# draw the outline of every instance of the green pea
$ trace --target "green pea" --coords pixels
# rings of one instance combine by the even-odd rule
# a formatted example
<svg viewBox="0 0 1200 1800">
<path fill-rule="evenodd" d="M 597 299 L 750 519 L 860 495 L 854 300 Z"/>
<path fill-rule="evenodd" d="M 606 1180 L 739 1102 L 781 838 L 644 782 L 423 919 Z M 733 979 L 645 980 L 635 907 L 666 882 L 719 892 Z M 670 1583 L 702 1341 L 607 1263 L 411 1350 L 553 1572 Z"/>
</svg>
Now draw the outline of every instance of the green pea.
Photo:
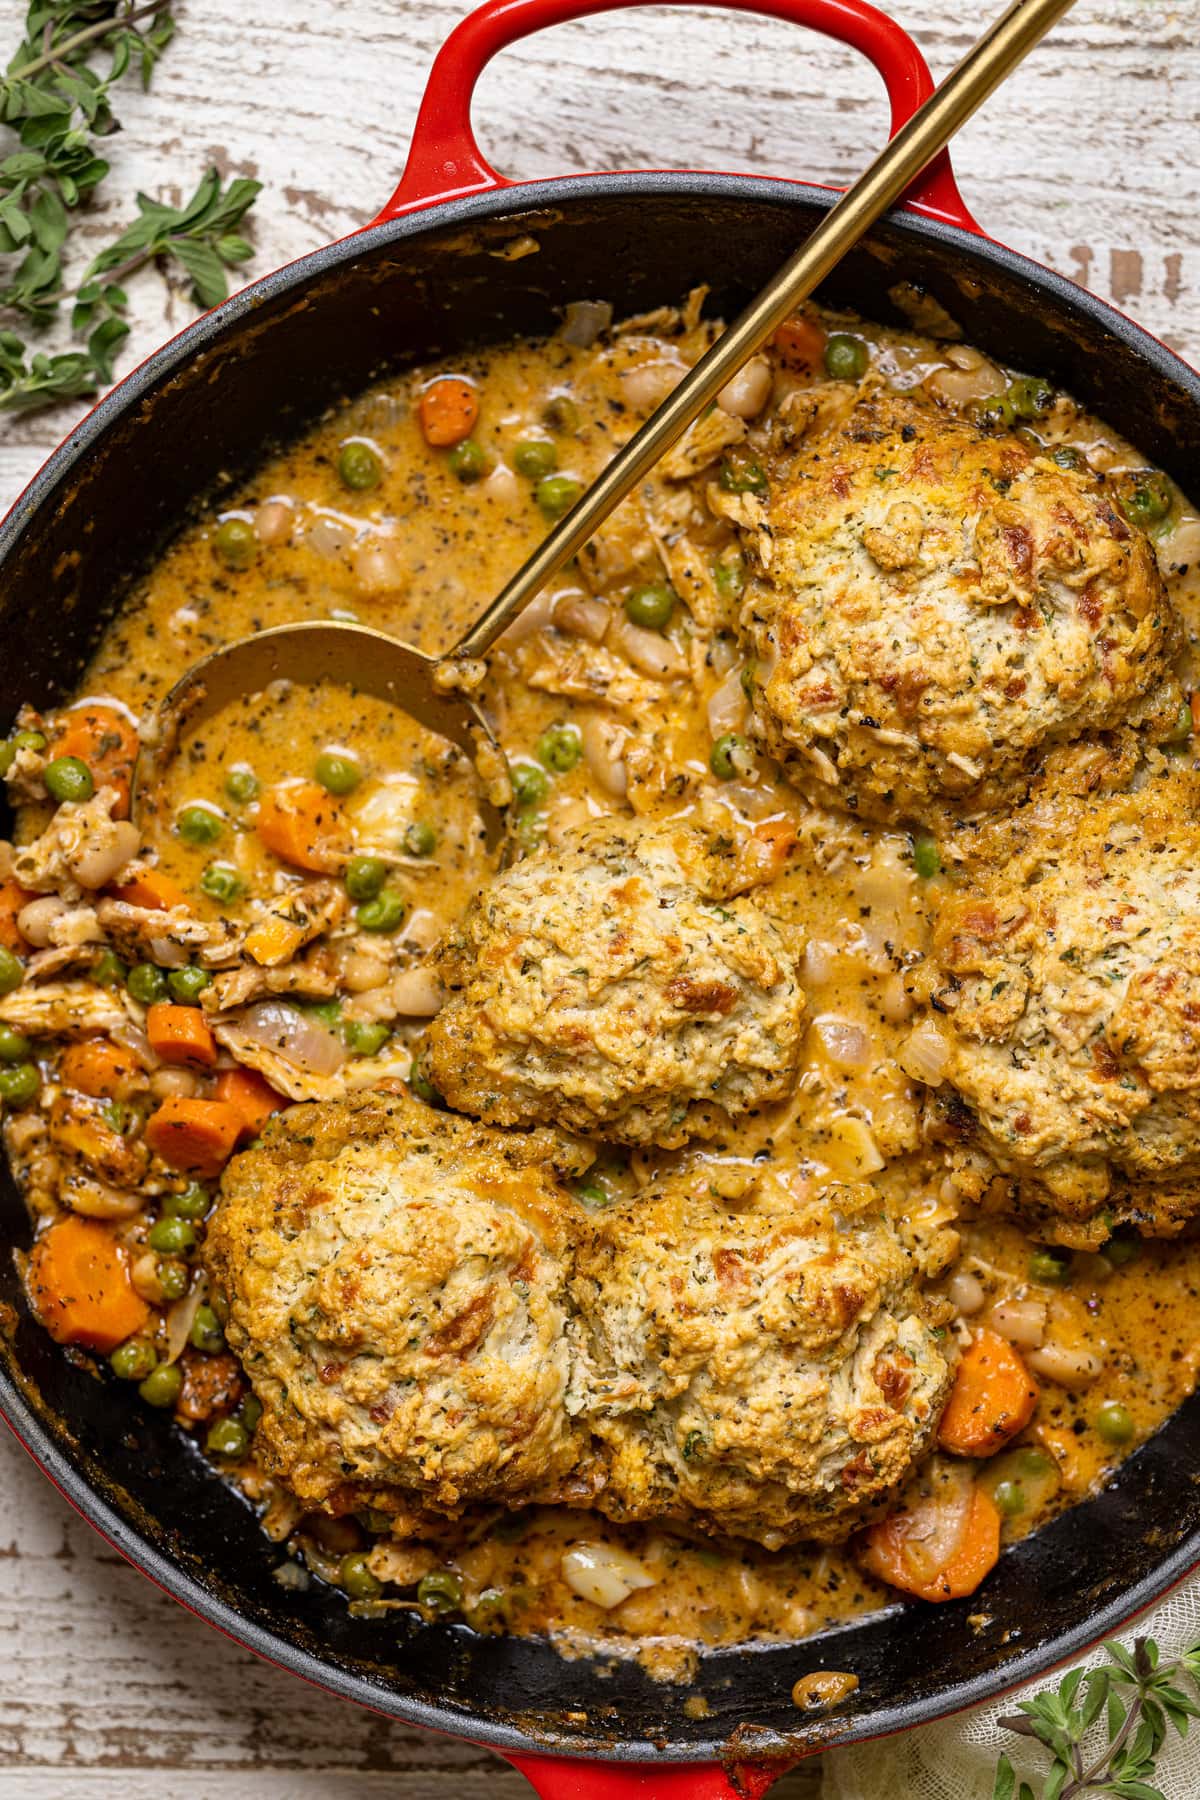
<svg viewBox="0 0 1200 1800">
<path fill-rule="evenodd" d="M 939 847 L 935 838 L 927 833 L 915 833 L 912 838 L 912 854 L 914 870 L 921 879 L 931 879 L 940 873 L 942 865 Z"/>
<path fill-rule="evenodd" d="M 1117 1402 L 1107 1402 L 1098 1409 L 1094 1419 L 1095 1430 L 1102 1440 L 1113 1445 L 1125 1444 L 1134 1436 L 1134 1424 L 1131 1414 L 1125 1406 Z"/>
<path fill-rule="evenodd" d="M 212 807 L 198 802 L 183 807 L 176 817 L 175 831 L 185 841 L 194 845 L 207 845 L 217 842 L 224 833 L 224 822 L 220 814 Z"/>
<path fill-rule="evenodd" d="M 143 1381 L 156 1366 L 157 1357 L 153 1344 L 145 1338 L 132 1337 L 117 1347 L 109 1357 L 110 1366 L 117 1377 L 123 1380 Z"/>
<path fill-rule="evenodd" d="M 182 1373 L 177 1364 L 163 1363 L 154 1368 L 139 1385 L 139 1394 L 147 1403 L 157 1408 L 173 1407 L 182 1389 Z"/>
<path fill-rule="evenodd" d="M 1114 1235 L 1103 1247 L 1102 1254 L 1115 1267 L 1123 1267 L 1137 1259 L 1141 1253 L 1141 1239 L 1134 1233 Z"/>
<path fill-rule="evenodd" d="M 59 803 L 79 803 L 91 799 L 95 791 L 93 778 L 86 764 L 78 758 L 70 756 L 55 758 L 46 767 L 43 774 L 44 784 L 52 799 Z"/>
<path fill-rule="evenodd" d="M 167 977 L 167 985 L 172 996 L 179 1001 L 186 1004 L 197 1002 L 200 994 L 212 983 L 212 975 L 200 968 L 190 966 L 185 968 L 171 971 Z"/>
<path fill-rule="evenodd" d="M 995 394 L 974 403 L 970 410 L 977 422 L 986 429 L 1011 431 L 1018 421 L 1015 408 L 1007 393 Z"/>
<path fill-rule="evenodd" d="M 573 433 L 578 429 L 580 418 L 579 408 L 572 398 L 565 394 L 556 394 L 550 396 L 543 410 L 542 417 L 545 424 L 552 430 L 559 433 Z"/>
<path fill-rule="evenodd" d="M 703 1433 L 697 1429 L 687 1432 L 683 1443 L 682 1452 L 684 1459 L 690 1461 L 702 1457 L 707 1447 L 707 1441 Z"/>
<path fill-rule="evenodd" d="M 188 1219 L 194 1221 L 203 1219 L 211 1208 L 212 1198 L 208 1191 L 198 1183 L 192 1183 L 182 1193 L 165 1195 L 161 1202 L 161 1210 L 164 1217 Z"/>
<path fill-rule="evenodd" d="M 166 974 L 155 965 L 148 963 L 142 963 L 134 966 L 127 976 L 126 985 L 131 997 L 146 1006 L 164 1001 L 168 991 Z"/>
<path fill-rule="evenodd" d="M 175 1259 L 162 1259 L 156 1263 L 155 1274 L 165 1299 L 173 1301 L 183 1297 L 187 1292 L 190 1285 L 191 1275 L 187 1264 Z"/>
<path fill-rule="evenodd" d="M 485 1631 L 504 1625 L 511 1613 L 509 1598 L 502 1589 L 490 1587 L 483 1590 L 478 1596 L 468 1615 L 469 1622 L 473 1629 Z"/>
<path fill-rule="evenodd" d="M 245 1454 L 248 1447 L 248 1434 L 244 1426 L 236 1419 L 230 1417 L 214 1422 L 206 1435 L 205 1446 L 208 1453 L 232 1460 L 240 1460 Z"/>
<path fill-rule="evenodd" d="M 354 1599 L 370 1599 L 378 1597 L 382 1591 L 382 1584 L 370 1569 L 367 1556 L 360 1552 L 353 1552 L 343 1557 L 339 1566 L 339 1580 L 346 1592 Z"/>
<path fill-rule="evenodd" d="M 859 337 L 846 333 L 834 333 L 828 338 L 824 353 L 824 367 L 831 379 L 845 381 L 857 381 L 865 374 L 869 359 L 866 345 Z"/>
<path fill-rule="evenodd" d="M 93 980 L 101 985 L 110 986 L 125 982 L 128 974 L 128 969 L 112 950 L 103 949 L 92 965 L 91 973 Z"/>
<path fill-rule="evenodd" d="M 46 746 L 46 735 L 44 731 L 14 731 L 12 735 L 13 748 L 19 750 L 44 750 Z"/>
<path fill-rule="evenodd" d="M 992 1488 L 992 1499 L 998 1511 L 1005 1517 L 1015 1517 L 1026 1509 L 1026 1497 L 1019 1483 L 1011 1480 L 1001 1480 Z"/>
<path fill-rule="evenodd" d="M 720 780 L 729 780 L 748 772 L 749 760 L 752 754 L 750 745 L 742 735 L 735 733 L 723 733 L 713 744 L 710 752 L 709 763 L 712 773 Z"/>
<path fill-rule="evenodd" d="M 260 782 L 252 770 L 245 765 L 233 767 L 227 776 L 224 785 L 224 791 L 228 799 L 237 804 L 244 805 L 256 798 L 260 790 Z"/>
<path fill-rule="evenodd" d="M 341 1000 L 334 999 L 310 1004 L 306 1009 L 310 1016 L 318 1021 L 329 1029 L 335 1029 L 340 1026 L 341 1016 Z"/>
<path fill-rule="evenodd" d="M 337 469 L 339 477 L 345 486 L 356 491 L 365 491 L 378 486 L 383 474 L 383 465 L 381 457 L 371 445 L 361 440 L 350 440 L 341 447 L 337 460 Z"/>
<path fill-rule="evenodd" d="M 259 546 L 253 525 L 247 520 L 231 516 L 220 522 L 212 538 L 213 551 L 219 561 L 232 570 L 241 570 L 249 567 L 256 559 Z"/>
<path fill-rule="evenodd" d="M 248 1433 L 253 1434 L 261 1420 L 263 1408 L 261 1403 L 255 1394 L 251 1393 L 245 1396 L 238 1409 L 238 1413 Z M 387 1529 L 387 1523 L 382 1529 Z"/>
<path fill-rule="evenodd" d="M 598 1209 L 608 1206 L 611 1198 L 607 1191 L 600 1183 L 593 1181 L 580 1184 L 575 1190 L 576 1198 L 588 1209 Z"/>
<path fill-rule="evenodd" d="M 557 723 L 548 727 L 539 737 L 534 747 L 535 754 L 539 762 L 546 768 L 557 774 L 566 774 L 577 765 L 582 754 L 581 736 L 577 727 L 569 724 Z"/>
<path fill-rule="evenodd" d="M 477 482 L 488 472 L 489 464 L 487 454 L 477 440 L 468 438 L 461 441 L 447 452 L 447 465 L 460 482 L 467 486 Z"/>
<path fill-rule="evenodd" d="M 436 1612 L 457 1610 L 462 1606 L 463 1592 L 461 1579 L 451 1570 L 432 1570 L 422 1577 L 417 1586 L 417 1600 L 420 1605 Z"/>
<path fill-rule="evenodd" d="M 1165 478 L 1152 469 L 1124 476 L 1118 483 L 1117 502 L 1127 521 L 1146 532 L 1164 520 L 1171 510 L 1172 500 L 1171 490 Z"/>
<path fill-rule="evenodd" d="M 0 1024 L 0 1062 L 13 1063 L 27 1060 L 31 1053 L 32 1046 L 29 1039 L 6 1024 Z"/>
<path fill-rule="evenodd" d="M 513 766 L 510 772 L 514 804 L 523 809 L 537 808 L 545 801 L 549 790 L 549 783 L 545 772 L 535 765 L 526 763 Z"/>
<path fill-rule="evenodd" d="M 245 884 L 232 865 L 214 863 L 207 866 L 201 875 L 200 884 L 201 891 L 210 898 L 227 905 L 235 901 L 244 893 Z"/>
<path fill-rule="evenodd" d="M 673 589 L 665 582 L 654 582 L 634 588 L 625 599 L 625 613 L 630 622 L 642 628 L 663 631 L 673 615 L 677 597 Z"/>
<path fill-rule="evenodd" d="M 430 1079 L 421 1061 L 415 1058 L 409 1072 L 409 1087 L 415 1097 L 427 1105 L 439 1108 L 444 1105 L 443 1096 Z"/>
<path fill-rule="evenodd" d="M 2 740 L 0 744 L 0 778 L 7 776 L 15 761 L 17 753 L 15 745 L 9 740 Z"/>
<path fill-rule="evenodd" d="M 342 796 L 349 794 L 358 786 L 362 778 L 361 768 L 353 759 L 328 750 L 317 758 L 314 770 L 316 780 L 331 794 Z"/>
<path fill-rule="evenodd" d="M 26 1061 L 0 1069 L 0 1100 L 11 1106 L 20 1106 L 28 1104 L 38 1095 L 41 1085 L 41 1075 L 35 1063 Z"/>
<path fill-rule="evenodd" d="M 583 484 L 574 477 L 567 475 L 549 475 L 538 481 L 535 491 L 536 500 L 544 515 L 553 520 L 562 516 L 577 502 L 583 491 Z"/>
<path fill-rule="evenodd" d="M 195 1225 L 187 1219 L 176 1217 L 163 1217 L 149 1231 L 147 1241 L 151 1249 L 164 1254 L 175 1254 L 192 1248 L 198 1239 Z"/>
<path fill-rule="evenodd" d="M 407 901 L 396 890 L 384 888 L 379 895 L 358 907 L 355 914 L 356 921 L 361 929 L 372 932 L 385 933 L 394 932 L 402 922 L 407 912 Z"/>
<path fill-rule="evenodd" d="M 348 897 L 356 903 L 372 899 L 379 893 L 385 882 L 387 873 L 386 865 L 378 858 L 364 855 L 352 857 L 345 868 L 344 883 Z"/>
<path fill-rule="evenodd" d="M 769 489 L 765 472 L 759 463 L 752 458 L 731 453 L 722 460 L 720 471 L 720 485 L 725 491 L 739 494 L 748 492 L 764 497 Z"/>
<path fill-rule="evenodd" d="M 1192 711 L 1189 702 L 1183 701 L 1168 731 L 1159 741 L 1164 747 L 1177 748 L 1185 746 L 1191 739 L 1193 727 Z"/>
<path fill-rule="evenodd" d="M 1058 466 L 1065 469 L 1079 469 L 1084 464 L 1084 458 L 1080 452 L 1075 446 L 1068 444 L 1057 444 L 1050 450 L 1050 458 Z"/>
<path fill-rule="evenodd" d="M 192 1321 L 192 1328 L 188 1335 L 194 1347 L 198 1350 L 206 1350 L 212 1353 L 225 1348 L 225 1334 L 221 1329 L 221 1323 L 211 1306 L 197 1306 L 195 1317 Z"/>
<path fill-rule="evenodd" d="M 1045 379 L 1034 376 L 1023 376 L 1012 381 L 1007 388 L 1007 397 L 1017 418 L 1031 420 L 1049 411 L 1055 401 L 1055 390 Z"/>
<path fill-rule="evenodd" d="M 745 586 L 745 569 L 744 560 L 739 552 L 735 551 L 720 559 L 713 566 L 712 573 L 718 593 L 723 600 L 731 601 L 740 598 Z"/>
<path fill-rule="evenodd" d="M 19 957 L 6 946 L 0 945 L 0 995 L 7 995 L 20 986 L 24 978 L 24 966 Z"/>
<path fill-rule="evenodd" d="M 544 439 L 532 439 L 519 442 L 515 447 L 513 455 L 514 468 L 522 475 L 531 479 L 538 480 L 554 472 L 557 466 L 557 448 L 552 441 Z"/>
<path fill-rule="evenodd" d="M 1070 1254 L 1042 1247 L 1031 1254 L 1028 1266 L 1029 1278 L 1042 1285 L 1061 1286 L 1066 1284 L 1070 1275 Z"/>
<path fill-rule="evenodd" d="M 389 1027 L 381 1022 L 348 1021 L 343 1028 L 343 1038 L 348 1050 L 355 1056 L 372 1056 L 377 1054 L 392 1036 Z"/>
<path fill-rule="evenodd" d="M 1026 1447 L 1018 1453 L 1016 1461 L 1020 1473 L 1033 1479 L 1044 1480 L 1055 1473 L 1057 1466 L 1054 1459 L 1041 1450 Z"/>
<path fill-rule="evenodd" d="M 437 832 L 428 822 L 414 820 L 407 828 L 404 835 L 404 847 L 407 853 L 415 857 L 426 858 L 432 855 L 437 845 Z"/>
</svg>

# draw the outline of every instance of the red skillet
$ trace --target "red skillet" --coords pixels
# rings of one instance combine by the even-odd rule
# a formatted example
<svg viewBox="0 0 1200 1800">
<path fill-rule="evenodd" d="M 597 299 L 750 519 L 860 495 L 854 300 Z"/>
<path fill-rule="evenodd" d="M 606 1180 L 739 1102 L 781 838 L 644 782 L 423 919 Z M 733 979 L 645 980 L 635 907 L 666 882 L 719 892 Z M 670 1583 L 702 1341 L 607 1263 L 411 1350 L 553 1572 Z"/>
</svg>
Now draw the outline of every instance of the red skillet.
<svg viewBox="0 0 1200 1800">
<path fill-rule="evenodd" d="M 903 1729 L 989 1697 L 1056 1664 L 1146 1607 L 1200 1559 L 1200 1401 L 1192 1400 L 1124 1467 L 1111 1488 L 1008 1552 L 977 1597 L 942 1607 L 901 1607 L 798 1644 L 706 1652 L 684 1713 L 684 1691 L 650 1682 L 635 1665 L 564 1661 L 549 1645 L 473 1635 L 461 1625 L 351 1620 L 340 1595 L 316 1583 L 299 1595 L 271 1579 L 279 1558 L 249 1512 L 159 1416 L 131 1407 L 127 1391 L 70 1362 L 31 1320 L 11 1260 L 0 1268 L 0 1411 L 50 1478 L 121 1553 L 187 1606 L 248 1647 L 320 1686 L 404 1720 L 489 1745 L 510 1758 L 547 1800 L 616 1800 L 637 1794 L 692 1800 L 765 1792 L 780 1768 L 825 1745 Z M 71 687 L 124 586 L 169 537 L 194 501 L 253 468 L 263 449 L 387 370 L 515 335 L 552 331 L 569 300 L 605 297 L 621 314 L 676 300 L 698 281 L 713 284 L 712 304 L 728 316 L 759 287 L 831 201 L 828 190 L 783 180 L 684 173 L 618 173 L 512 185 L 487 164 L 470 130 L 470 94 L 495 51 L 538 28 L 604 10 L 602 0 L 491 0 L 454 31 L 433 67 L 403 181 L 373 225 L 258 282 L 180 335 L 119 385 L 52 457 L 0 528 L 0 725 L 27 699 L 48 705 Z M 882 223 L 830 280 L 828 296 L 876 319 L 898 318 L 888 292 L 901 280 L 921 286 L 959 321 L 969 342 L 1062 383 L 1186 486 L 1200 447 L 1200 377 L 1105 303 L 979 234 L 942 157 L 905 212 Z M 862 0 L 724 0 L 835 36 L 867 54 L 886 81 L 894 131 L 932 91 L 927 65 L 905 33 Z M 854 1671 L 860 1688 L 835 1714 L 806 1720 L 790 1702 L 793 1682 L 820 1667 Z M 14 1245 L 28 1242 L 28 1221 L 11 1179 L 0 1180 L 0 1233 Z M 539 252 L 513 260 L 496 253 L 516 238 L 535 237 Z"/>
</svg>

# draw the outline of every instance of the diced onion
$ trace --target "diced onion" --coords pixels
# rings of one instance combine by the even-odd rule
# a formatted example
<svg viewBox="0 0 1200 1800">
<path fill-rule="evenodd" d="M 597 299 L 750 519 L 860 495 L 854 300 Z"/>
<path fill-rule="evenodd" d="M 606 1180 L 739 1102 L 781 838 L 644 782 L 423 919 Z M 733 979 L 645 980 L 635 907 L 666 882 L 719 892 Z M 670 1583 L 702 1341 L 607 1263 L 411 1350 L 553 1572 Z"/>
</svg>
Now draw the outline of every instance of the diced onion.
<svg viewBox="0 0 1200 1800">
<path fill-rule="evenodd" d="M 865 1028 L 858 1023 L 830 1014 L 815 1019 L 813 1027 L 827 1059 L 842 1071 L 864 1070 L 871 1059 L 870 1038 Z"/>
<path fill-rule="evenodd" d="M 345 1053 L 340 1038 L 313 1018 L 295 1007 L 276 1000 L 264 1000 L 244 1009 L 237 1019 L 238 1028 L 247 1039 L 276 1054 L 283 1060 L 304 1071 L 319 1075 L 331 1075 L 341 1067 Z"/>
<path fill-rule="evenodd" d="M 613 621 L 608 634 L 609 645 L 643 673 L 657 678 L 670 678 L 683 674 L 686 669 L 685 660 L 674 644 L 659 632 L 635 626 L 622 616 L 617 616 Z"/>
<path fill-rule="evenodd" d="M 207 1295 L 207 1278 L 202 1272 L 195 1281 L 189 1293 L 172 1304 L 166 1314 L 167 1353 L 164 1360 L 168 1363 L 174 1363 L 187 1345 L 196 1313 Z"/>
<path fill-rule="evenodd" d="M 579 348 L 589 348 L 611 323 L 613 310 L 610 302 L 578 301 L 569 303 L 566 307 L 564 324 L 560 334 L 564 342 Z"/>
<path fill-rule="evenodd" d="M 913 1080 L 935 1087 L 944 1080 L 950 1052 L 949 1043 L 938 1026 L 930 1019 L 917 1024 L 897 1053 L 897 1061 L 903 1073 Z"/>
<path fill-rule="evenodd" d="M 554 610 L 554 626 L 595 644 L 600 643 L 605 637 L 611 618 L 611 609 L 603 602 L 582 594 L 568 593 L 560 596 Z"/>
<path fill-rule="evenodd" d="M 706 710 L 709 733 L 714 740 L 728 733 L 742 732 L 747 714 L 747 702 L 741 679 L 741 670 L 732 671 L 709 698 Z"/>
<path fill-rule="evenodd" d="M 563 1555 L 561 1566 L 564 1580 L 577 1595 L 606 1610 L 614 1609 L 634 1591 L 655 1586 L 655 1579 L 638 1559 L 621 1549 L 601 1543 L 581 1543 Z"/>
</svg>

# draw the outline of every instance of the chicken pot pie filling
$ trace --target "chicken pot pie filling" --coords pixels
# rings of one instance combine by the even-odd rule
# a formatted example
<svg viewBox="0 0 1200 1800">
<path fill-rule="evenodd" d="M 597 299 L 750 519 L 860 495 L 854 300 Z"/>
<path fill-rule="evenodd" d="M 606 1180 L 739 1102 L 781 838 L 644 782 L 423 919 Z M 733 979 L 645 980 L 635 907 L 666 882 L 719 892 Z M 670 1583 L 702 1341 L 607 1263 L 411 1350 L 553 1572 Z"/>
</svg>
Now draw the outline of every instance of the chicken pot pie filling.
<svg viewBox="0 0 1200 1800">
<path fill-rule="evenodd" d="M 0 1094 L 5 1145 L 36 1227 L 22 1266 L 32 1308 L 53 1337 L 192 1433 L 281 1547 L 281 1583 L 336 1582 L 355 1609 L 385 1620 L 395 1608 L 641 1658 L 662 1677 L 685 1679 L 701 1646 L 802 1636 L 908 1595 L 932 1603 L 973 1594 L 1007 1542 L 1095 1490 L 1192 1390 L 1197 1372 L 1200 967 L 1192 924 L 1200 800 L 1191 739 L 1200 519 L 1170 482 L 1068 396 L 967 347 L 812 307 L 790 321 L 497 646 L 480 693 L 511 770 L 506 853 L 488 854 L 474 771 L 459 753 L 367 694 L 279 682 L 196 729 L 130 823 L 132 765 L 167 688 L 207 650 L 270 624 L 350 617 L 441 651 L 715 336 L 702 295 L 614 326 L 605 307 L 571 308 L 563 332 L 396 377 L 337 411 L 190 525 L 122 606 L 75 699 L 49 715 L 25 707 L 0 750 L 15 825 L 0 853 Z"/>
</svg>

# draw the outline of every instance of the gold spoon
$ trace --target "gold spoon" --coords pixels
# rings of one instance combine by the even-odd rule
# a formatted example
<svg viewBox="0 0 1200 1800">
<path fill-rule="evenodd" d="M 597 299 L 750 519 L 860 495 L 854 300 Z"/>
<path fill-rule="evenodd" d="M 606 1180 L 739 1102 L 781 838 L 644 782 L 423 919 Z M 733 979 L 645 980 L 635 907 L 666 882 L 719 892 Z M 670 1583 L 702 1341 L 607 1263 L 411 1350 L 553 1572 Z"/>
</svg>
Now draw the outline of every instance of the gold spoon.
<svg viewBox="0 0 1200 1800">
<path fill-rule="evenodd" d="M 308 684 L 330 679 L 394 703 L 426 727 L 471 754 L 486 746 L 499 753 L 488 719 L 455 677 L 460 666 L 484 657 L 513 620 L 592 536 L 594 532 L 803 300 L 807 298 L 888 207 L 898 200 L 960 127 L 1068 9 L 1074 0 L 1015 0 L 826 215 L 804 242 L 598 476 L 459 641 L 441 657 L 432 657 L 389 635 L 358 624 L 320 621 L 270 628 L 215 652 L 189 670 L 163 701 L 157 744 L 140 760 L 134 798 L 151 787 L 151 764 L 156 777 L 172 753 L 182 727 L 200 723 L 231 702 L 281 679 Z M 499 810 L 485 797 L 480 810 L 492 846 L 504 825 Z"/>
</svg>

